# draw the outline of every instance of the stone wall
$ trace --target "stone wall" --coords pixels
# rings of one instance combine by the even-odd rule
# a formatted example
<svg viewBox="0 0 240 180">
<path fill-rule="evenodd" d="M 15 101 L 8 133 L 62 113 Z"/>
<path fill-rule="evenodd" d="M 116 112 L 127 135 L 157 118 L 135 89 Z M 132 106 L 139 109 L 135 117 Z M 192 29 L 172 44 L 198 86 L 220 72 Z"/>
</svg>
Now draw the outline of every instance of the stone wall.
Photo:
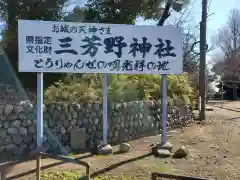
<svg viewBox="0 0 240 180">
<path fill-rule="evenodd" d="M 57 103 L 44 105 L 44 146 L 49 149 L 56 151 L 57 148 L 62 147 L 69 151 L 70 149 L 70 132 L 75 129 L 82 128 L 86 128 L 87 135 L 86 146 L 90 148 L 93 148 L 102 143 L 102 104 L 76 104 L 68 105 Z M 160 102 L 145 101 L 147 102 L 133 102 L 109 104 L 109 121 L 108 140 L 110 144 L 115 144 L 138 138 L 144 136 L 152 134 L 156 134 L 160 132 L 161 125 L 160 120 Z M 16 105 L 7 104 L 0 106 L 0 154 L 10 153 L 15 155 L 19 155 L 30 152 L 32 150 L 36 147 L 36 109 L 34 105 L 28 102 L 21 102 L 20 104 Z M 183 106 L 179 107 L 175 106 L 168 106 L 168 127 L 172 128 L 178 126 L 183 126 L 192 122 L 192 114 L 187 106 Z"/>
</svg>

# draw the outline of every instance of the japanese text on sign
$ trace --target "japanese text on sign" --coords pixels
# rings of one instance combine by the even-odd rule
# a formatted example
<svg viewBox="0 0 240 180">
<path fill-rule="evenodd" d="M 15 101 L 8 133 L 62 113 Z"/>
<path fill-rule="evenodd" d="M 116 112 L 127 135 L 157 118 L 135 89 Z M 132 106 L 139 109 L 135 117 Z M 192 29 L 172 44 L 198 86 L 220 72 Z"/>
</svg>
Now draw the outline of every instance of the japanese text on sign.
<svg viewBox="0 0 240 180">
<path fill-rule="evenodd" d="M 58 72 L 81 73 L 103 73 L 146 74 L 178 74 L 182 73 L 182 52 L 182 33 L 180 29 L 170 26 L 163 27 L 151 26 L 138 26 L 124 25 L 102 24 L 78 23 L 55 22 L 45 21 L 33 21 L 19 20 L 19 71 L 24 72 Z"/>
</svg>

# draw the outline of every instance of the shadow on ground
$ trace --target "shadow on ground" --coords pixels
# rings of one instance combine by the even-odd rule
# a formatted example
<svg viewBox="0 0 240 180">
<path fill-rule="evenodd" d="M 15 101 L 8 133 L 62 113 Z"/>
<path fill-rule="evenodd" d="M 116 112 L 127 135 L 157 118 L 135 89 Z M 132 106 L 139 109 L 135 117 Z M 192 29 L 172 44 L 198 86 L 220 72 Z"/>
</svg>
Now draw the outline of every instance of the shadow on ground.
<svg viewBox="0 0 240 180">
<path fill-rule="evenodd" d="M 36 169 L 31 170 L 26 172 L 19 173 L 19 174 L 8 177 L 7 176 L 7 180 L 9 180 L 18 179 L 28 175 L 32 175 L 30 174 L 36 173 Z M 46 165 L 41 167 L 41 170 L 45 170 L 51 168 L 65 164 L 65 162 L 61 161 L 62 162 L 58 162 Z M 82 156 L 78 158 L 75 158 L 75 160 L 80 160 L 88 158 L 92 156 L 92 154 L 87 154 L 89 155 Z"/>
<path fill-rule="evenodd" d="M 152 155 L 152 153 L 149 153 L 133 158 L 113 164 L 109 166 L 98 171 L 94 172 L 91 174 L 91 178 L 94 178 L 108 172 L 112 170 L 128 163 L 130 163 L 139 160 L 143 159 Z M 36 173 L 36 169 L 34 169 L 29 171 L 20 173 L 19 174 L 8 177 L 7 176 L 7 180 L 10 180 L 19 179 L 25 176 L 30 175 Z M 65 164 L 65 162 L 57 162 L 55 163 L 50 164 L 43 166 L 42 166 L 41 170 L 44 170 L 55 167 Z M 80 160 L 88 158 L 92 156 L 94 154 L 90 154 L 77 158 L 74 159 L 79 160 Z M 113 154 L 117 154 L 119 153 L 115 153 Z"/>
<path fill-rule="evenodd" d="M 118 167 L 126 164 L 132 162 L 143 159 L 152 155 L 152 153 L 148 153 L 131 159 L 130 159 L 123 161 L 117 163 L 109 166 L 98 171 L 91 174 L 91 178 L 94 178 L 98 176 L 108 172 L 116 168 L 118 168 Z"/>
</svg>

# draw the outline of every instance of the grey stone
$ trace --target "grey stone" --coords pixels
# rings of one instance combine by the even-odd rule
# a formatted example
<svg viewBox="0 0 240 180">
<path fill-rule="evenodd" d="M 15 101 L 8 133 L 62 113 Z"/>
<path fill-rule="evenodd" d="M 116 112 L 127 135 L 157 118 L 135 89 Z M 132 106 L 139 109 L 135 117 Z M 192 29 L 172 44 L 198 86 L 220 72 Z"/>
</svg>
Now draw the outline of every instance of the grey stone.
<svg viewBox="0 0 240 180">
<path fill-rule="evenodd" d="M 94 120 L 94 124 L 97 125 L 99 123 L 99 119 L 95 118 Z"/>
<path fill-rule="evenodd" d="M 34 108 L 33 103 L 32 105 L 30 101 L 21 101 L 20 104 L 20 106 L 22 106 L 25 112 L 32 112 Z"/>
<path fill-rule="evenodd" d="M 32 123 L 32 121 L 30 120 L 23 120 L 22 122 L 22 126 L 25 127 L 27 127 L 31 125 Z"/>
<path fill-rule="evenodd" d="M 17 135 L 13 135 L 12 138 L 14 143 L 18 145 L 19 145 L 23 142 L 23 138 L 21 136 Z"/>
<path fill-rule="evenodd" d="M 55 109 L 57 110 L 55 111 L 61 111 L 62 109 L 60 104 L 56 105 Z"/>
<path fill-rule="evenodd" d="M 186 147 L 184 146 L 181 147 L 174 153 L 173 158 L 183 158 L 187 156 L 188 155 L 188 151 Z"/>
<path fill-rule="evenodd" d="M 5 148 L 5 146 L 0 146 L 0 153 L 4 152 Z"/>
<path fill-rule="evenodd" d="M 79 104 L 74 104 L 74 107 L 76 111 L 80 111 L 81 109 L 81 105 Z"/>
<path fill-rule="evenodd" d="M 70 126 L 67 128 L 67 132 L 70 132 L 73 128 L 74 127 Z"/>
<path fill-rule="evenodd" d="M 35 142 L 33 145 L 32 143 L 29 147 L 29 150 L 33 150 L 36 146 Z"/>
<path fill-rule="evenodd" d="M 46 135 L 43 135 L 43 143 L 47 142 L 48 138 Z"/>
<path fill-rule="evenodd" d="M 65 128 L 68 128 L 70 124 L 68 120 L 64 120 L 64 122 L 63 123 Z"/>
<path fill-rule="evenodd" d="M 127 143 L 121 143 L 119 147 L 119 151 L 122 153 L 126 153 L 129 152 L 130 148 L 131 150 L 131 145 Z"/>
<path fill-rule="evenodd" d="M 6 104 L 4 108 L 4 113 L 7 117 L 8 116 L 13 112 L 13 107 L 14 109 L 13 105 L 7 104 Z"/>
<path fill-rule="evenodd" d="M 0 137 L 0 146 L 4 145 L 4 137 Z"/>
<path fill-rule="evenodd" d="M 78 120 L 77 121 L 77 126 L 80 127 L 81 127 L 83 123 L 82 122 L 80 119 Z"/>
<path fill-rule="evenodd" d="M 97 146 L 105 144 L 103 142 L 103 140 L 96 138 L 95 139 L 95 143 Z"/>
<path fill-rule="evenodd" d="M 18 116 L 20 120 L 26 120 L 27 119 L 27 115 L 23 112 L 21 114 L 20 112 Z"/>
<path fill-rule="evenodd" d="M 11 143 L 12 142 L 12 138 L 10 136 L 6 136 L 3 141 L 3 144 L 7 145 Z"/>
<path fill-rule="evenodd" d="M 93 122 L 93 119 L 91 117 L 88 121 L 90 125 L 91 124 L 92 126 Z"/>
<path fill-rule="evenodd" d="M 19 133 L 22 135 L 27 135 L 27 128 L 21 127 L 19 129 Z"/>
<path fill-rule="evenodd" d="M 172 151 L 173 146 L 170 142 L 166 142 L 166 144 L 162 145 L 160 144 L 162 143 L 157 143 L 157 148 L 160 149 L 165 149 L 170 151 L 171 153 Z"/>
<path fill-rule="evenodd" d="M 23 107 L 19 105 L 18 106 L 14 106 L 13 112 L 16 114 L 18 114 L 23 111 Z"/>
<path fill-rule="evenodd" d="M 88 119 L 87 118 L 83 118 L 83 123 L 84 125 L 88 124 Z"/>
<path fill-rule="evenodd" d="M 101 145 L 97 147 L 97 150 L 98 154 L 105 155 L 112 154 L 113 150 L 112 146 L 108 144 L 109 145 Z"/>
<path fill-rule="evenodd" d="M 108 137 L 112 138 L 111 137 L 113 136 L 113 132 L 111 131 L 108 132 Z"/>
<path fill-rule="evenodd" d="M 102 110 L 99 110 L 101 104 L 96 104 L 98 103 L 84 105 L 80 104 L 67 105 L 62 103 L 53 103 L 46 106 L 46 112 L 44 113 L 45 127 L 48 127 L 55 137 L 59 138 L 65 146 L 71 146 L 71 133 L 72 129 L 85 127 L 85 132 L 83 137 L 77 136 L 74 138 L 77 143 L 81 142 L 80 146 L 85 148 L 86 144 L 93 148 L 100 144 L 103 144 L 102 139 Z M 161 126 L 159 113 L 160 109 L 160 104 L 156 104 L 151 101 L 141 102 L 135 101 L 137 102 L 120 103 L 112 104 L 110 108 L 112 108 L 111 114 L 109 120 L 109 125 L 108 142 L 113 143 L 126 142 L 126 141 L 140 137 L 146 132 L 156 133 L 160 132 Z M 0 141 L 5 145 L 13 144 L 13 140 L 19 142 L 19 138 L 14 137 L 17 135 L 23 139 L 21 145 L 25 145 L 29 146 L 31 143 L 36 144 L 35 134 L 36 136 L 36 108 L 29 102 L 23 102 L 19 105 L 14 105 L 12 111 L 9 116 L 4 115 L 4 106 L 0 106 L 0 135 L 7 136 Z M 184 116 L 181 117 L 182 109 L 173 105 L 169 108 L 168 119 L 167 123 L 169 127 L 183 126 L 192 122 L 192 113 L 186 106 L 182 108 L 185 112 Z M 167 144 L 162 147 L 155 148 L 158 150 L 159 148 L 171 151 L 172 147 Z M 47 141 L 46 137 L 43 141 Z M 6 132 L 2 131 L 3 128 Z"/>
<path fill-rule="evenodd" d="M 26 113 L 24 117 L 24 115 L 21 117 L 20 118 L 24 119 L 35 120 L 36 116 L 36 113 L 35 112 L 31 112 L 27 114 Z M 21 113 L 20 112 L 20 114 L 21 114 Z M 45 119 L 44 118 L 44 120 L 45 120 Z"/>
<path fill-rule="evenodd" d="M 77 122 L 76 119 L 74 119 L 71 121 L 71 125 L 76 125 Z"/>
<path fill-rule="evenodd" d="M 20 124 L 21 126 L 21 121 L 19 120 L 15 120 L 12 124 L 13 127 L 19 128 Z"/>
<path fill-rule="evenodd" d="M 64 143 L 67 143 L 68 145 L 69 140 L 69 136 L 67 135 L 63 135 L 63 139 L 62 137 Z"/>
<path fill-rule="evenodd" d="M 67 120 L 71 121 L 72 120 L 72 116 L 73 115 L 69 114 L 68 113 Z"/>
<path fill-rule="evenodd" d="M 74 111 L 70 114 L 72 114 L 72 118 L 75 119 L 79 116 L 78 115 L 76 111 Z"/>
<path fill-rule="evenodd" d="M 2 115 L 4 111 L 4 105 L 0 105 L 0 115 Z"/>
<path fill-rule="evenodd" d="M 7 132 L 10 134 L 17 134 L 18 132 L 19 131 L 15 128 L 8 128 Z"/>
<path fill-rule="evenodd" d="M 71 148 L 74 150 L 78 150 L 85 149 L 86 147 L 86 129 L 84 128 L 80 128 L 82 129 L 71 130 L 71 134 L 70 138 L 71 144 Z"/>
<path fill-rule="evenodd" d="M 119 137 L 119 131 L 115 131 L 114 134 L 115 137 Z"/>
<path fill-rule="evenodd" d="M 102 138 L 103 134 L 103 132 L 101 131 L 96 131 L 96 137 L 101 138 Z"/>
<path fill-rule="evenodd" d="M 95 147 L 95 145 L 93 141 L 90 141 L 89 145 L 90 149 L 96 148 Z"/>
<path fill-rule="evenodd" d="M 55 121 L 52 119 L 51 118 L 48 122 L 50 127 L 52 127 L 56 125 L 56 121 Z"/>
<path fill-rule="evenodd" d="M 6 130 L 4 128 L 0 128 L 0 138 L 2 138 L 6 136 L 7 134 Z"/>
<path fill-rule="evenodd" d="M 66 130 L 63 126 L 61 129 L 61 134 L 66 134 Z"/>
<path fill-rule="evenodd" d="M 27 151 L 27 145 L 23 144 L 21 144 L 19 148 L 19 155 L 21 155 L 25 152 Z"/>
<path fill-rule="evenodd" d="M 36 127 L 34 126 L 30 126 L 28 127 L 28 131 L 31 135 L 32 134 L 36 133 Z"/>
<path fill-rule="evenodd" d="M 17 150 L 19 148 L 14 144 L 10 144 L 5 146 L 5 150 L 8 151 Z"/>
<path fill-rule="evenodd" d="M 6 117 L 6 121 L 7 120 L 13 121 L 11 120 L 17 120 L 18 118 L 18 116 L 14 114 L 10 114 L 10 115 Z"/>
<path fill-rule="evenodd" d="M 163 158 L 170 157 L 172 156 L 172 154 L 169 150 L 163 149 L 157 149 L 155 153 L 155 156 Z"/>
<path fill-rule="evenodd" d="M 27 135 L 23 137 L 23 141 L 28 144 L 32 142 L 33 141 L 33 137 L 31 135 Z"/>
</svg>

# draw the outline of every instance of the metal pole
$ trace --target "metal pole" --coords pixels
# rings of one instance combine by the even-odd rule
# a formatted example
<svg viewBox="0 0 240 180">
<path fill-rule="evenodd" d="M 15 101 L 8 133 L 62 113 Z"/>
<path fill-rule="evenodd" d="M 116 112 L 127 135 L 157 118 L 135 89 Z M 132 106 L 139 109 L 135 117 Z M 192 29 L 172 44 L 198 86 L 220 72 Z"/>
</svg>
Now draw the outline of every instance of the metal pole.
<svg viewBox="0 0 240 180">
<path fill-rule="evenodd" d="M 166 133 L 167 115 L 167 75 L 162 74 L 164 75 L 162 75 L 161 87 L 162 91 L 161 108 L 161 126 L 162 130 L 161 137 L 161 143 L 162 145 L 166 144 Z M 167 0 L 165 8 L 162 18 L 161 17 L 157 25 L 159 26 L 163 26 L 163 24 L 166 19 L 165 17 L 163 19 L 163 16 L 166 16 L 169 12 L 170 7 L 172 6 L 173 0 Z"/>
<path fill-rule="evenodd" d="M 43 132 L 43 73 L 37 73 L 37 146 L 38 148 L 42 146 Z"/>
<path fill-rule="evenodd" d="M 161 85 L 162 91 L 161 108 L 162 112 L 161 110 L 161 123 L 162 127 L 161 142 L 162 145 L 166 144 L 166 133 L 167 111 L 167 76 L 163 74 L 162 77 Z"/>
<path fill-rule="evenodd" d="M 37 73 L 37 149 L 40 149 L 42 147 L 43 135 L 43 73 Z M 36 179 L 39 180 L 40 180 L 41 161 L 41 158 L 37 153 L 36 170 Z"/>
<path fill-rule="evenodd" d="M 108 76 L 107 74 L 103 74 L 103 141 L 104 145 L 107 145 L 108 141 L 107 143 L 108 137 Z"/>
<path fill-rule="evenodd" d="M 201 107 L 200 116 L 200 120 L 205 120 L 205 111 L 206 87 L 205 85 L 206 81 L 205 71 L 206 67 L 206 27 L 207 9 L 207 0 L 202 0 L 202 20 L 200 24 L 200 60 L 199 77 L 199 94 L 201 98 Z"/>
<path fill-rule="evenodd" d="M 221 89 L 222 101 L 222 108 L 223 106 L 223 98 L 224 100 L 223 93 L 223 80 L 222 82 Z"/>
</svg>

